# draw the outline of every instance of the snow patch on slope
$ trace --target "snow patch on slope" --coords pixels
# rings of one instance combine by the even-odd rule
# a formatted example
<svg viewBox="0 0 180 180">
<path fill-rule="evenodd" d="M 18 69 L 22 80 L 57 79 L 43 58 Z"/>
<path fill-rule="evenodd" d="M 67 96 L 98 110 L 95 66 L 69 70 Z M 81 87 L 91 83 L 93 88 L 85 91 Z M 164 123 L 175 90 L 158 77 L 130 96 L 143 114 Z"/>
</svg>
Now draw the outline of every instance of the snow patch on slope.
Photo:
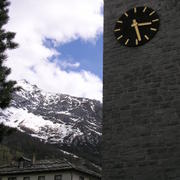
<svg viewBox="0 0 180 180">
<path fill-rule="evenodd" d="M 29 84 L 26 80 L 18 81 L 18 86 L 22 87 L 22 89 L 13 95 L 13 99 L 11 103 L 11 107 L 4 110 L 0 110 L 0 123 L 3 122 L 6 126 L 14 127 L 32 136 L 53 144 L 58 144 L 64 146 L 78 146 L 78 144 L 83 144 L 84 146 L 88 146 L 95 149 L 97 144 L 99 141 L 102 134 L 102 125 L 101 120 L 102 116 L 101 111 L 102 107 L 100 102 L 84 98 L 80 98 L 67 95 L 63 94 L 52 93 L 46 92 L 34 85 Z"/>
<path fill-rule="evenodd" d="M 67 125 L 62 123 L 53 123 L 53 122 L 49 120 L 45 120 L 42 116 L 38 115 L 34 115 L 34 114 L 29 112 L 27 111 L 29 110 L 25 109 L 11 107 L 3 111 L 1 109 L 0 113 L 6 114 L 6 117 L 0 116 L 0 123 L 2 123 L 8 126 L 16 128 L 21 131 L 26 131 L 23 129 L 25 129 L 32 133 L 30 134 L 34 137 L 38 137 L 38 138 L 46 140 L 52 136 L 51 141 L 53 140 L 57 142 L 58 141 L 63 141 L 64 137 L 68 136 L 71 133 L 76 131 L 75 136 L 77 135 L 81 135 L 82 134 L 79 129 L 73 129 L 71 125 Z M 54 137 L 53 138 L 54 134 L 59 134 L 58 137 Z"/>
</svg>

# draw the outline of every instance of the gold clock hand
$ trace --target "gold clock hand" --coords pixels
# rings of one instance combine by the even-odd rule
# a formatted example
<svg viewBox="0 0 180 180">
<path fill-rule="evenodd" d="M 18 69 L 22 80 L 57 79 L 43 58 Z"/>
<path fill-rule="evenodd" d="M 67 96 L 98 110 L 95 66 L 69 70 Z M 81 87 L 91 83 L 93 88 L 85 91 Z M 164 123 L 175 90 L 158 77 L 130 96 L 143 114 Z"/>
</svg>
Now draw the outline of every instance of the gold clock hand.
<svg viewBox="0 0 180 180">
<path fill-rule="evenodd" d="M 141 37 L 138 26 L 135 26 L 135 30 L 139 41 L 141 41 Z"/>
<path fill-rule="evenodd" d="M 141 36 L 139 30 L 137 21 L 134 19 L 133 22 L 134 23 L 130 26 L 132 27 L 136 28 L 135 29 L 138 40 L 139 41 L 141 41 Z"/>
<path fill-rule="evenodd" d="M 153 23 L 149 22 L 145 22 L 143 23 L 138 23 L 138 26 L 142 26 L 151 25 Z"/>
</svg>

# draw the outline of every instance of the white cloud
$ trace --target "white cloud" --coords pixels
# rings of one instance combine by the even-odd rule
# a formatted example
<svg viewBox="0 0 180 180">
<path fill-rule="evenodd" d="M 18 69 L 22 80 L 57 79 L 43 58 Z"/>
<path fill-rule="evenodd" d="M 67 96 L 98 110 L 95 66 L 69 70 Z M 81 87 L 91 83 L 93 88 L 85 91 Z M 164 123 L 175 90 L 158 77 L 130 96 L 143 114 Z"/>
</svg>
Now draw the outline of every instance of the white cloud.
<svg viewBox="0 0 180 180">
<path fill-rule="evenodd" d="M 73 63 L 66 61 L 61 61 L 60 64 L 61 67 L 65 69 L 68 68 L 76 68 L 80 67 L 80 63 L 78 62 Z"/>
<path fill-rule="evenodd" d="M 10 20 L 7 26 L 8 29 L 17 33 L 16 38 L 16 42 L 18 42 L 20 46 L 18 49 L 8 52 L 9 57 L 7 63 L 12 69 L 11 78 L 18 80 L 23 78 L 29 81 L 29 82 L 37 84 L 41 88 L 50 91 L 69 94 L 76 96 L 86 97 L 101 100 L 102 96 L 102 81 L 95 75 L 90 72 L 82 70 L 81 72 L 69 71 L 67 72 L 59 67 L 56 62 L 51 62 L 47 60 L 53 56 L 57 56 L 60 54 L 55 49 L 46 47 L 43 43 L 47 38 L 53 40 L 55 46 L 56 45 L 70 42 L 79 38 L 85 41 L 92 41 L 97 38 L 98 35 L 102 33 L 103 29 L 103 16 L 101 13 L 101 9 L 103 5 L 103 0 L 29 0 L 11 0 L 10 11 Z M 74 68 L 81 66 L 78 62 L 74 64 L 67 62 L 64 66 Z"/>
</svg>

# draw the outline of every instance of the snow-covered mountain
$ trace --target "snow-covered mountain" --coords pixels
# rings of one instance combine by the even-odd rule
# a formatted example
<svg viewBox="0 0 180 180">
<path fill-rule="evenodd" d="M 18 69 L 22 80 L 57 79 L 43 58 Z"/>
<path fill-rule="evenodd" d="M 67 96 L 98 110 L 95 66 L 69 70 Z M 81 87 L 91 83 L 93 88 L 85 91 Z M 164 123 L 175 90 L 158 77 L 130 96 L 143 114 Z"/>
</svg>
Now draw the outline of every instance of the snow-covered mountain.
<svg viewBox="0 0 180 180">
<path fill-rule="evenodd" d="M 9 126 L 14 127 L 23 132 L 27 133 L 44 141 L 48 142 L 52 144 L 56 144 L 63 149 L 67 150 L 71 152 L 75 152 L 87 150 L 87 152 L 99 153 L 97 149 L 101 140 L 102 122 L 102 105 L 99 101 L 82 98 L 73 97 L 68 95 L 51 93 L 43 91 L 35 85 L 32 85 L 24 80 L 22 80 L 17 83 L 22 89 L 18 92 L 13 95 L 13 99 L 10 107 L 5 110 L 0 110 L 0 121 Z"/>
</svg>

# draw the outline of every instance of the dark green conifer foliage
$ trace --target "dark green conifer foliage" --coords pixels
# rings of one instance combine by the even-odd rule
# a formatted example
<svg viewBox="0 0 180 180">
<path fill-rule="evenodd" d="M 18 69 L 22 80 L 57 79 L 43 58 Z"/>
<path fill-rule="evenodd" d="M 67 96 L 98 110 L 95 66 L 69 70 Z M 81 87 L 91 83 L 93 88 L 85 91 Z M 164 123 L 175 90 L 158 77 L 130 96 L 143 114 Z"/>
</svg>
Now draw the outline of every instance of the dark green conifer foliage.
<svg viewBox="0 0 180 180">
<path fill-rule="evenodd" d="M 13 32 L 9 32 L 4 29 L 4 25 L 6 25 L 7 24 L 9 19 L 8 12 L 8 6 L 10 5 L 9 1 L 5 0 L 0 0 L 0 108 L 4 109 L 4 108 L 8 107 L 9 104 L 11 100 L 12 94 L 17 89 L 13 86 L 17 83 L 14 81 L 7 81 L 7 76 L 11 73 L 11 69 L 5 66 L 4 67 L 4 63 L 7 58 L 6 54 L 6 50 L 15 48 L 18 46 L 17 43 L 13 42 L 14 36 L 15 38 L 15 33 Z"/>
<path fill-rule="evenodd" d="M 16 81 L 7 80 L 8 75 L 11 73 L 11 69 L 5 66 L 4 63 L 7 59 L 6 51 L 12 49 L 16 48 L 19 45 L 13 41 L 15 34 L 16 33 L 7 31 L 4 27 L 8 22 L 9 18 L 8 13 L 8 7 L 10 4 L 11 3 L 7 0 L 0 0 L 0 108 L 3 109 L 4 109 L 9 106 L 12 97 L 12 93 L 19 89 L 20 88 L 15 87 Z M 6 132 L 6 131 L 3 125 L 0 125 L 0 141 L 2 138 L 4 134 L 5 136 Z"/>
</svg>

